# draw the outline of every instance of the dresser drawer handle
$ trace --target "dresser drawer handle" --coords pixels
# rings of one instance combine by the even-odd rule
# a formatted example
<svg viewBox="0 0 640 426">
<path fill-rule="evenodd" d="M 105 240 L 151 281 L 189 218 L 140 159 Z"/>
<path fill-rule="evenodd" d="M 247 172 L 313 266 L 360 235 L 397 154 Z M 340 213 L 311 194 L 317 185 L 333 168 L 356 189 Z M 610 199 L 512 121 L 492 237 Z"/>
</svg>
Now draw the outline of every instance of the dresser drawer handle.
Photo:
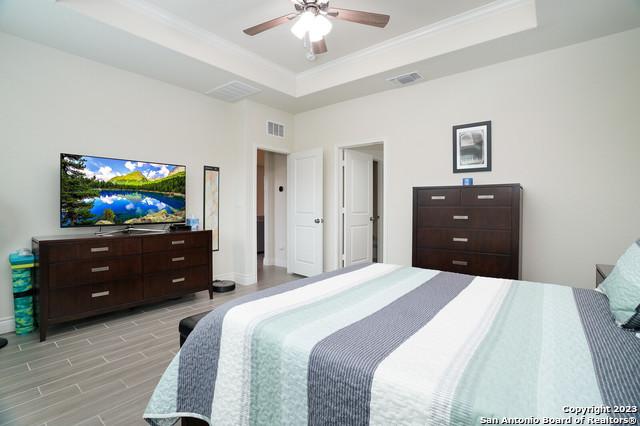
<svg viewBox="0 0 640 426">
<path fill-rule="evenodd" d="M 466 261 L 452 260 L 452 264 L 458 266 L 468 266 L 468 262 Z"/>
<path fill-rule="evenodd" d="M 495 198 L 493 194 L 488 194 L 490 195 L 479 195 L 478 194 L 477 199 L 482 200 L 493 200 Z"/>
<path fill-rule="evenodd" d="M 170 243 L 173 245 L 182 245 L 186 242 L 183 240 L 175 240 Z"/>
<path fill-rule="evenodd" d="M 453 242 L 466 242 L 464 243 L 468 242 L 468 238 L 454 237 L 452 239 Z"/>
<path fill-rule="evenodd" d="M 468 220 L 469 218 L 469 216 L 465 215 L 454 215 L 453 218 L 453 220 Z"/>
<path fill-rule="evenodd" d="M 431 200 L 445 200 L 446 198 L 446 196 L 440 195 L 433 195 L 432 197 L 431 195 Z"/>
<path fill-rule="evenodd" d="M 184 282 L 185 280 L 185 278 L 183 277 L 178 278 L 172 279 L 172 283 L 177 283 Z"/>
<path fill-rule="evenodd" d="M 111 293 L 108 291 L 104 291 L 100 292 L 92 293 L 91 296 L 92 298 L 96 298 L 108 296 Z"/>
<path fill-rule="evenodd" d="M 107 252 L 109 251 L 109 247 L 107 246 L 105 247 L 94 247 L 90 249 L 91 254 L 92 253 Z"/>
<path fill-rule="evenodd" d="M 185 259 L 185 257 L 183 256 L 181 257 L 176 257 L 172 258 L 172 262 L 177 262 L 184 261 Z"/>
<path fill-rule="evenodd" d="M 95 267 L 91 268 L 91 272 L 94 273 L 101 272 L 105 272 L 109 271 L 110 267 L 108 266 L 104 266 L 100 267 Z"/>
</svg>

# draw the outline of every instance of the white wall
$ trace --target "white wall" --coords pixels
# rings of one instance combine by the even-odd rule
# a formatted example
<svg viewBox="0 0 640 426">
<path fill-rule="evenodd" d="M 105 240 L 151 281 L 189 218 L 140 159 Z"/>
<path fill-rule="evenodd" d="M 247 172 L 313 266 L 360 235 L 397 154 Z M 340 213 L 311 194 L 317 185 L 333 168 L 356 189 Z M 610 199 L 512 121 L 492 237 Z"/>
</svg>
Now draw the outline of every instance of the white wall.
<svg viewBox="0 0 640 426">
<path fill-rule="evenodd" d="M 59 222 L 59 153 L 66 152 L 183 164 L 187 165 L 187 214 L 202 218 L 202 170 L 204 165 L 219 166 L 221 170 L 220 251 L 214 254 L 215 277 L 242 281 L 255 276 L 255 272 L 238 257 L 255 248 L 245 234 L 247 225 L 238 221 L 238 212 L 245 214 L 250 206 L 255 206 L 255 194 L 251 203 L 246 199 L 248 188 L 255 187 L 255 160 L 248 155 L 248 146 L 260 138 L 266 119 L 293 122 L 289 114 L 246 101 L 232 106 L 206 96 L 0 33 L 0 169 L 4 183 L 0 188 L 0 253 L 5 259 L 0 265 L 0 334 L 12 325 L 13 308 L 8 253 L 22 247 L 30 247 L 30 238 L 35 235 L 87 232 L 94 230 L 60 230 Z M 250 185 L 246 179 L 253 173 Z"/>
<path fill-rule="evenodd" d="M 485 120 L 493 120 L 493 172 L 472 174 L 476 183 L 521 183 L 524 188 L 523 247 L 523 279 L 559 283 L 582 287 L 594 287 L 594 263 L 613 262 L 640 233 L 640 166 L 640 134 L 637 123 L 640 112 L 640 29 L 427 82 L 417 85 L 353 100 L 297 115 L 295 119 L 295 150 L 325 147 L 325 270 L 336 268 L 335 177 L 335 145 L 385 140 L 385 167 L 388 178 L 386 208 L 385 262 L 411 265 L 412 186 L 459 184 L 463 175 L 452 174 L 451 129 L 453 125 Z"/>
</svg>

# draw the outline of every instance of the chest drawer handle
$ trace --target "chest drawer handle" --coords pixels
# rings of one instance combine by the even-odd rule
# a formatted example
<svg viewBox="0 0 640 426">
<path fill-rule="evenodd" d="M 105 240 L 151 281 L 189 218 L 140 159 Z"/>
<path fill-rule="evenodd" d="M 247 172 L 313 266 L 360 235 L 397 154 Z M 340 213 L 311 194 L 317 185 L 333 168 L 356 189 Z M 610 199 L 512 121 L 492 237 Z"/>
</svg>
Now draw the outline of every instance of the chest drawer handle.
<svg viewBox="0 0 640 426">
<path fill-rule="evenodd" d="M 181 257 L 176 257 L 172 258 L 172 262 L 177 262 L 184 261 L 185 259 L 185 257 L 183 256 Z"/>
<path fill-rule="evenodd" d="M 469 218 L 469 216 L 465 215 L 454 215 L 453 218 L 453 220 L 468 220 Z"/>
<path fill-rule="evenodd" d="M 488 194 L 490 195 L 479 195 L 478 194 L 477 199 L 482 200 L 493 200 L 495 198 L 493 194 Z"/>
<path fill-rule="evenodd" d="M 178 278 L 172 279 L 172 283 L 177 283 L 184 282 L 185 280 L 185 278 L 183 277 Z"/>
<path fill-rule="evenodd" d="M 183 240 L 175 240 L 170 243 L 173 245 L 182 245 L 186 242 Z"/>
<path fill-rule="evenodd" d="M 109 251 L 109 247 L 107 246 L 105 247 L 92 247 L 90 250 L 91 253 L 107 252 Z"/>
<path fill-rule="evenodd" d="M 94 273 L 101 272 L 105 272 L 109 271 L 110 267 L 108 266 L 104 266 L 100 267 L 95 267 L 91 268 L 91 272 Z"/>
<path fill-rule="evenodd" d="M 431 195 L 431 200 L 445 200 L 446 198 L 446 196 L 438 195 L 433 195 L 432 197 Z"/>
<path fill-rule="evenodd" d="M 464 243 L 468 242 L 468 238 L 454 237 L 452 239 L 453 242 L 466 242 Z"/>
<path fill-rule="evenodd" d="M 100 292 L 92 293 L 91 296 L 92 298 L 96 298 L 108 296 L 111 293 L 108 291 L 104 291 Z"/>
<path fill-rule="evenodd" d="M 452 264 L 458 266 L 468 266 L 468 262 L 466 261 L 452 260 Z"/>
</svg>

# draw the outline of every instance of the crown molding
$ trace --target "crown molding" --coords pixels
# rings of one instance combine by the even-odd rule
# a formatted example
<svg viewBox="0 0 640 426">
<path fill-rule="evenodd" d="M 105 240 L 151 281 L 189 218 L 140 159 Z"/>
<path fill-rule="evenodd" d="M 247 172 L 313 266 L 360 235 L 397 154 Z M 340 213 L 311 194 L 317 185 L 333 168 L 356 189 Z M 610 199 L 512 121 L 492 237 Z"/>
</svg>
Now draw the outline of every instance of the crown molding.
<svg viewBox="0 0 640 426">
<path fill-rule="evenodd" d="M 418 62 L 537 26 L 535 0 L 497 0 L 485 5 L 442 20 L 298 73 L 217 35 L 146 0 L 117 0 L 110 2 L 79 0 L 58 0 L 58 4 L 65 4 L 80 12 L 111 25 L 241 77 L 256 85 L 275 90 L 293 98 L 299 98 L 397 68 Z"/>
<path fill-rule="evenodd" d="M 162 8 L 156 6 L 145 0 L 117 0 L 115 1 L 125 6 L 176 30 L 189 35 L 199 40 L 212 47 L 227 50 L 251 60 L 262 62 L 266 66 L 270 67 L 284 74 L 295 77 L 295 73 L 284 67 L 223 38 L 209 31 Z"/>
<path fill-rule="evenodd" d="M 534 3 L 535 5 L 535 0 L 497 0 L 493 2 L 414 30 L 393 38 L 371 46 L 322 64 L 305 71 L 299 73 L 295 76 L 299 79 L 310 77 L 324 72 L 330 69 L 344 64 L 353 63 L 380 53 L 391 50 L 416 40 L 431 37 L 437 34 L 484 18 L 488 16 L 507 11 L 523 5 Z"/>
</svg>

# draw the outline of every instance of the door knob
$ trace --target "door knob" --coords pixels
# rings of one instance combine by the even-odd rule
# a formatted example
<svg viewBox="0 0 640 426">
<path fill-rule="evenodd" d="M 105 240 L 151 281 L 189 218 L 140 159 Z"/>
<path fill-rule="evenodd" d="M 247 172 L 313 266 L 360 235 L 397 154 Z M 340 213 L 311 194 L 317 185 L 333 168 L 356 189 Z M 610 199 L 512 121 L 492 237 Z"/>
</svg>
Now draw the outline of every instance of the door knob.
<svg viewBox="0 0 640 426">
<path fill-rule="evenodd" d="M 323 223 L 325 221 L 321 218 L 317 218 L 313 221 L 317 224 Z"/>
<path fill-rule="evenodd" d="M 370 221 L 373 222 L 374 222 L 375 218 L 374 220 L 374 217 L 370 217 Z"/>
</svg>

